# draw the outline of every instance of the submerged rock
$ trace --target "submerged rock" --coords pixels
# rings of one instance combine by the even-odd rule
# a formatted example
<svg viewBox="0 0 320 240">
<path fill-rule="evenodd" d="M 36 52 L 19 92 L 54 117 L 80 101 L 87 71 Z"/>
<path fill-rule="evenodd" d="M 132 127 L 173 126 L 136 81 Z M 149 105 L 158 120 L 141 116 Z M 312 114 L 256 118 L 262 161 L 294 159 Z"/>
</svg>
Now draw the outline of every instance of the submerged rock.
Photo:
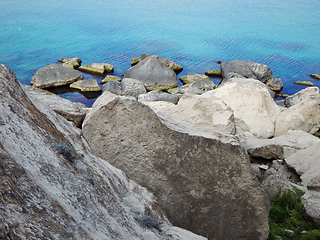
<svg viewBox="0 0 320 240">
<path fill-rule="evenodd" d="M 191 73 L 189 73 L 183 76 L 179 79 L 183 84 L 186 84 L 196 82 L 202 80 L 209 80 L 209 78 L 207 76 L 199 74 Z"/>
<path fill-rule="evenodd" d="M 70 84 L 76 81 L 81 80 L 83 79 L 83 75 L 78 71 L 66 68 L 60 65 L 56 64 L 52 64 L 45 66 L 42 68 L 37 70 L 32 78 L 31 84 L 33 87 L 42 88 L 48 88 L 66 85 Z"/>
<path fill-rule="evenodd" d="M 79 67 L 78 69 L 84 72 L 90 73 L 93 74 L 102 74 L 106 73 L 113 72 L 114 68 L 111 64 L 105 63 L 93 63 L 90 65 L 84 65 Z"/>
<path fill-rule="evenodd" d="M 80 58 L 69 58 L 71 59 L 66 58 L 64 59 L 60 59 L 57 61 L 62 63 L 61 65 L 67 68 L 74 69 L 78 68 L 82 62 Z"/>
<path fill-rule="evenodd" d="M 87 79 L 89 80 L 84 80 L 78 81 L 70 85 L 70 88 L 77 89 L 81 91 L 82 92 L 97 92 L 102 91 L 101 87 L 98 85 L 97 80 L 93 79 Z"/>
<path fill-rule="evenodd" d="M 174 224 L 188 229 L 211 239 L 234 239 L 238 238 L 251 239 L 266 239 L 268 235 L 268 202 L 252 172 L 246 151 L 239 144 L 235 138 L 223 135 L 216 132 L 199 128 L 173 120 L 165 116 L 158 116 L 147 106 L 134 100 L 105 92 L 94 104 L 91 112 L 86 118 L 83 125 L 83 134 L 94 152 L 112 164 L 125 171 L 128 176 L 155 193 L 161 206 Z"/>
</svg>

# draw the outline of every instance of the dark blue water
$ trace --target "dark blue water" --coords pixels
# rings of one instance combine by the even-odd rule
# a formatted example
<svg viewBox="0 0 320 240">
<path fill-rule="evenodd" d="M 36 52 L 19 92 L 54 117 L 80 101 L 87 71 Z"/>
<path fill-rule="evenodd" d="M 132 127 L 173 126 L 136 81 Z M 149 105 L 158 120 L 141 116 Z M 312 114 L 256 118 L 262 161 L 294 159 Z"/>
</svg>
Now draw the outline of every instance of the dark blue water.
<svg viewBox="0 0 320 240">
<path fill-rule="evenodd" d="M 292 84 L 295 80 L 310 81 L 320 88 L 320 81 L 312 79 L 309 75 L 313 73 L 320 73 L 320 17 L 318 11 L 320 7 L 320 0 L 284 0 L 280 2 L 273 0 L 256 1 L 250 0 L 226 0 L 222 1 L 212 0 L 163 0 L 159 1 L 147 0 L 134 1 L 128 0 L 107 1 L 103 0 L 43 0 L 38 2 L 21 0 L 0 0 L 0 62 L 5 64 L 15 72 L 19 81 L 29 84 L 36 70 L 61 58 L 80 57 L 84 65 L 96 62 L 106 62 L 115 66 L 114 75 L 121 76 L 130 66 L 131 59 L 147 52 L 171 59 L 185 68 L 180 76 L 191 72 L 203 74 L 208 69 L 219 69 L 218 61 L 228 61 L 237 59 L 253 61 L 269 65 L 276 77 L 281 77 L 284 83 L 283 93 L 292 94 L 306 87 Z M 90 106 L 95 99 L 88 99 L 80 93 L 63 93 L 60 95 L 73 101 L 82 102 Z M 94 78 L 103 79 L 86 74 L 85 79 Z M 221 80 L 212 79 L 216 84 Z"/>
</svg>

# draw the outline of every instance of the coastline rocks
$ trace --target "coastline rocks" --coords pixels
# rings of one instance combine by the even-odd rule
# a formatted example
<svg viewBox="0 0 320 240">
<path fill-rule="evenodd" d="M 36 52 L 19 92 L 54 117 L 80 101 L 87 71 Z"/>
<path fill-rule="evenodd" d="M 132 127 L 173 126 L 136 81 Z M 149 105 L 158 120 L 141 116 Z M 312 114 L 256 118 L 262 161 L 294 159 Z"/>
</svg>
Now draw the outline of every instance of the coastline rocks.
<svg viewBox="0 0 320 240">
<path fill-rule="evenodd" d="M 169 68 L 177 73 L 177 74 L 179 73 L 184 69 L 181 66 L 174 62 L 168 59 L 162 58 L 163 57 L 159 57 L 160 60 L 163 65 Z M 141 61 L 150 56 L 157 56 L 152 54 L 146 53 L 144 54 L 142 54 L 140 58 L 141 60 Z"/>
<path fill-rule="evenodd" d="M 266 84 L 272 91 L 279 92 L 283 89 L 283 83 L 281 79 L 282 78 L 271 78 L 270 80 L 266 82 Z"/>
<path fill-rule="evenodd" d="M 194 83 L 184 85 L 180 87 L 167 90 L 172 94 L 185 94 L 185 93 L 193 95 L 200 95 L 206 92 L 214 89 L 217 88 L 216 84 L 211 81 L 205 80 L 199 80 L 201 81 L 192 82 Z"/>
<path fill-rule="evenodd" d="M 82 92 L 93 92 L 102 91 L 101 87 L 100 87 L 95 79 L 87 79 L 89 80 L 84 80 L 78 81 L 74 83 L 69 86 L 71 88 L 80 90 Z"/>
<path fill-rule="evenodd" d="M 32 78 L 31 84 L 33 87 L 40 88 L 45 89 L 43 88 L 48 88 L 66 85 L 70 84 L 76 81 L 81 80 L 83 79 L 83 75 L 79 72 L 78 71 L 69 69 L 57 64 L 52 64 L 45 66 L 37 70 Z"/>
<path fill-rule="evenodd" d="M 183 76 L 179 79 L 183 84 L 186 84 L 196 82 L 202 80 L 209 80 L 209 78 L 207 76 L 199 74 L 191 73 L 189 73 Z"/>
<path fill-rule="evenodd" d="M 235 138 L 217 133 L 217 132 L 194 127 L 165 117 L 160 119 L 148 106 L 131 99 L 104 92 L 93 105 L 92 110 L 85 120 L 83 126 L 83 135 L 95 153 L 102 157 L 107 161 L 125 171 L 128 176 L 154 192 L 160 205 L 174 224 L 188 229 L 211 239 L 235 239 L 241 237 L 245 239 L 266 239 L 269 231 L 268 222 L 268 202 L 266 196 L 262 191 L 257 180 L 253 176 L 246 151 L 239 144 Z"/>
<path fill-rule="evenodd" d="M 160 112 L 161 113 L 183 122 L 190 124 L 194 126 L 217 131 L 222 133 L 229 134 L 236 134 L 236 126 L 234 120 L 234 115 L 232 109 L 219 99 L 210 96 L 206 98 L 202 96 L 184 94 L 180 99 L 177 105 L 168 104 L 164 103 L 147 103 L 155 112 L 158 116 Z"/>
<path fill-rule="evenodd" d="M 301 102 L 304 102 L 312 100 L 315 101 L 320 104 L 320 95 L 319 88 L 317 87 L 308 87 L 294 94 L 287 97 L 286 96 L 285 102 L 285 106 L 289 108 Z"/>
<path fill-rule="evenodd" d="M 79 67 L 78 69 L 84 72 L 90 73 L 93 74 L 102 74 L 106 73 L 113 72 L 114 68 L 111 64 L 105 63 L 93 63 L 90 65 L 84 65 Z"/>
<path fill-rule="evenodd" d="M 109 80 L 108 82 L 103 85 L 103 92 L 108 91 L 112 93 L 117 95 L 121 95 L 122 91 L 121 89 L 121 85 L 120 82 L 112 80 Z"/>
<path fill-rule="evenodd" d="M 170 94 L 163 92 L 159 90 L 153 90 L 155 91 L 147 92 L 149 93 L 139 95 L 138 100 L 140 102 L 150 102 L 161 101 L 170 102 L 174 104 L 177 104 L 181 96 L 180 95 Z"/>
<path fill-rule="evenodd" d="M 1 214 L 0 239 L 94 239 L 98 240 L 117 239 L 205 239 L 188 231 L 172 226 L 157 204 L 153 195 L 145 189 L 131 180 L 121 171 L 112 166 L 105 161 L 93 155 L 86 142 L 80 134 L 80 130 L 38 101 L 31 102 L 20 86 L 15 76 L 4 64 L 0 64 L 0 93 L 1 97 L 0 108 L 0 160 L 1 167 L 0 176 L 1 180 L 0 189 Z M 149 224 L 143 224 L 144 219 L 149 220 Z"/>
<path fill-rule="evenodd" d="M 123 80 L 121 78 L 113 75 L 108 75 L 106 76 L 105 77 L 101 82 L 101 84 L 107 83 L 108 81 L 112 80 L 120 82 Z"/>
<path fill-rule="evenodd" d="M 128 70 L 123 74 L 124 78 L 131 78 L 139 80 L 145 85 L 148 90 L 163 90 L 174 87 L 178 86 L 178 80 L 176 75 L 174 71 L 164 66 L 161 62 L 158 56 L 153 55 L 146 58 Z"/>
<path fill-rule="evenodd" d="M 233 111 L 238 133 L 245 132 L 250 132 L 258 138 L 269 138 L 274 136 L 274 127 L 275 121 L 280 112 L 279 106 L 275 103 L 266 87 L 260 86 L 260 83 L 255 80 L 245 79 L 244 83 L 240 81 L 236 82 L 228 82 L 214 90 L 205 93 L 202 95 L 211 95 L 225 102 Z"/>
<path fill-rule="evenodd" d="M 62 98 L 48 91 L 39 89 L 22 84 L 20 84 L 22 88 L 32 102 L 36 101 L 46 106 L 65 118 L 66 120 L 74 122 L 75 126 L 79 127 L 80 128 L 82 124 L 84 118 L 86 114 L 86 112 L 76 104 L 64 98 Z"/>
<path fill-rule="evenodd" d="M 147 93 L 147 91 L 144 85 L 141 81 L 134 79 L 129 78 L 125 78 L 121 81 L 120 85 L 121 89 L 121 95 L 124 96 L 129 97 L 131 96 L 137 99 L 139 95 Z"/>
<path fill-rule="evenodd" d="M 57 61 L 62 63 L 61 65 L 67 68 L 74 69 L 78 68 L 82 62 L 80 58 L 69 58 L 71 59 L 66 58 L 64 59 L 60 59 Z"/>
</svg>

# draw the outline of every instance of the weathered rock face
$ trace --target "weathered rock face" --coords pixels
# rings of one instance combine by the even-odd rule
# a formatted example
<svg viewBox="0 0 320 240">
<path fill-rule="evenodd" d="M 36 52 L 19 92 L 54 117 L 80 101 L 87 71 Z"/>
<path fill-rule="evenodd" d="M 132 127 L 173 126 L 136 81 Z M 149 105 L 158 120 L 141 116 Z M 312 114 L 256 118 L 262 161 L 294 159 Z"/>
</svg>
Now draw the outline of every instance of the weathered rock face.
<svg viewBox="0 0 320 240">
<path fill-rule="evenodd" d="M 236 82 L 227 82 L 215 90 L 204 93 L 203 95 L 211 95 L 225 102 L 233 111 L 238 132 L 250 132 L 259 138 L 269 138 L 274 136 L 274 126 L 276 118 L 279 114 L 280 110 L 273 100 L 268 91 L 265 87 L 260 86 L 261 83 L 253 79 L 246 79 L 242 82 L 237 77 Z"/>
<path fill-rule="evenodd" d="M 301 102 L 311 101 L 315 101 L 318 103 L 320 103 L 320 95 L 319 88 L 317 87 L 308 87 L 290 96 L 288 96 L 285 100 L 285 106 L 288 107 L 288 108 Z"/>
<path fill-rule="evenodd" d="M 80 58 L 72 58 L 68 59 L 67 58 L 63 59 L 59 59 L 58 62 L 62 62 L 62 64 L 61 65 L 67 68 L 74 69 L 79 67 L 81 63 L 82 62 Z"/>
<path fill-rule="evenodd" d="M 273 78 L 273 74 L 269 67 L 266 65 L 261 64 L 253 62 L 251 62 L 240 60 L 232 60 L 234 61 L 226 62 L 222 62 L 220 66 L 221 68 L 222 76 L 224 79 L 226 75 L 227 76 L 228 73 L 236 73 L 240 74 L 246 78 L 249 78 L 256 79 L 264 83 L 266 83 Z"/>
<path fill-rule="evenodd" d="M 153 90 L 155 91 L 147 92 L 149 93 L 139 95 L 138 100 L 138 101 L 142 102 L 146 102 L 163 101 L 170 102 L 174 104 L 177 104 L 181 96 L 180 95 L 170 94 L 164 92 L 159 90 Z"/>
<path fill-rule="evenodd" d="M 187 75 L 181 77 L 180 80 L 182 83 L 186 84 L 196 82 L 202 80 L 209 80 L 209 78 L 207 76 L 199 74 L 191 73 L 190 73 L 186 74 Z"/>
<path fill-rule="evenodd" d="M 173 94 L 183 94 L 185 93 L 195 95 L 200 95 L 206 92 L 214 89 L 217 88 L 216 84 L 211 81 L 205 80 L 200 80 L 190 84 L 179 87 L 178 88 L 170 89 L 169 92 Z"/>
<path fill-rule="evenodd" d="M 83 79 L 83 75 L 78 71 L 70 69 L 67 68 L 57 64 L 51 64 L 39 69 L 38 69 L 32 78 L 32 80 L 31 84 L 35 87 L 40 88 L 47 88 L 61 86 L 70 84 L 76 81 L 81 80 Z"/>
<path fill-rule="evenodd" d="M 163 58 L 159 57 L 160 60 L 163 65 L 169 68 L 174 71 L 178 74 L 179 73 L 183 70 L 182 66 L 181 66 L 174 62 L 168 59 Z M 151 56 L 157 56 L 152 54 L 146 53 L 141 55 L 140 59 L 143 60 L 148 57 Z"/>
<path fill-rule="evenodd" d="M 102 91 L 101 87 L 98 85 L 97 80 L 93 79 L 87 79 L 89 80 L 84 80 L 78 81 L 70 85 L 70 88 L 72 88 L 80 90 L 82 92 L 97 92 Z"/>
<path fill-rule="evenodd" d="M 134 79 L 129 78 L 125 78 L 121 81 L 120 85 L 121 89 L 121 95 L 126 96 L 131 96 L 136 98 L 137 99 L 139 95 L 147 93 L 147 91 L 144 85 L 141 81 Z"/>
<path fill-rule="evenodd" d="M 93 63 L 90 65 L 84 65 L 79 67 L 78 69 L 84 72 L 90 73 L 93 74 L 103 74 L 107 72 L 113 72 L 114 68 L 111 64 L 105 63 Z"/>
<path fill-rule="evenodd" d="M 109 81 L 103 85 L 103 91 L 108 91 L 112 93 L 117 95 L 121 95 L 122 91 L 121 89 L 121 85 L 120 82 L 113 80 L 111 80 Z"/>
<path fill-rule="evenodd" d="M 85 141 L 83 141 L 77 129 L 72 126 L 69 122 L 37 101 L 31 102 L 21 88 L 13 73 L 5 65 L 0 64 L 0 170 L 0 239 L 148 239 L 204 239 L 187 231 L 172 227 L 157 205 L 152 195 L 146 190 L 127 178 L 121 171 L 113 167 L 103 160 L 92 155 Z"/>
<path fill-rule="evenodd" d="M 123 74 L 124 78 L 131 78 L 136 79 L 142 81 L 148 90 L 162 90 L 178 86 L 178 80 L 176 75 L 174 71 L 164 66 L 160 61 L 159 57 L 153 55 L 146 58 L 133 67 L 128 70 Z"/>
<path fill-rule="evenodd" d="M 260 187 L 251 170 L 246 152 L 235 139 L 209 130 L 205 130 L 165 118 L 159 119 L 149 107 L 134 100 L 118 96 L 105 92 L 94 104 L 91 112 L 86 118 L 83 125 L 83 134 L 95 153 L 126 172 L 128 176 L 149 189 L 157 196 L 159 203 L 173 223 L 213 239 L 234 239 L 238 238 L 251 239 L 266 239 L 268 235 L 268 212 L 267 201 Z"/>
</svg>

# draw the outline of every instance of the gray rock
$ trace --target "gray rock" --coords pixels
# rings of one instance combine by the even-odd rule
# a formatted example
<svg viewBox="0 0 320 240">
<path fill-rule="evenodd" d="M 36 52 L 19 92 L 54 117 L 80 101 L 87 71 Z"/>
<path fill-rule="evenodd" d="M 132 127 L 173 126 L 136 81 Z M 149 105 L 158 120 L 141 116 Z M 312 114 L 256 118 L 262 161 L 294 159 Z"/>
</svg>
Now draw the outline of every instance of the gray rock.
<svg viewBox="0 0 320 240">
<path fill-rule="evenodd" d="M 131 78 L 139 80 L 145 85 L 148 90 L 163 90 L 174 87 L 178 86 L 178 80 L 176 75 L 174 71 L 164 66 L 160 61 L 159 57 L 153 55 L 146 58 L 128 70 L 123 74 L 124 78 Z"/>
<path fill-rule="evenodd" d="M 217 88 L 216 84 L 211 81 L 205 80 L 199 80 L 199 81 L 173 89 L 170 89 L 169 92 L 173 94 L 185 94 L 185 93 L 193 95 L 200 95 L 206 92 L 214 89 Z"/>
<path fill-rule="evenodd" d="M 70 88 L 77 89 L 81 91 L 82 92 L 97 92 L 102 91 L 101 87 L 98 85 L 97 80 L 93 79 L 87 79 L 89 80 L 84 80 L 78 81 L 70 85 Z"/>
<path fill-rule="evenodd" d="M 80 70 L 84 72 L 86 72 L 92 74 L 104 74 L 106 72 L 113 72 L 114 68 L 111 64 L 105 63 L 93 63 L 90 65 L 83 65 L 78 68 Z"/>
<path fill-rule="evenodd" d="M 145 189 L 126 177 L 124 173 L 109 164 L 105 161 L 93 155 L 85 140 L 81 137 L 79 129 L 38 101 L 31 102 L 21 88 L 14 74 L 4 65 L 0 63 L 0 93 L 1 97 L 0 108 L 0 149 L 1 169 L 0 200 L 1 204 L 0 213 L 1 218 L 0 231 L 0 239 L 94 239 L 98 240 L 113 239 L 205 239 L 188 231 L 174 227 L 170 223 L 157 204 L 153 195 Z M 150 219 L 152 225 L 142 221 L 138 219 Z"/>
<path fill-rule="evenodd" d="M 83 125 L 83 134 L 94 152 L 112 164 L 124 170 L 126 174 L 155 193 L 161 206 L 172 222 L 178 226 L 186 228 L 211 239 L 235 239 L 241 237 L 245 239 L 266 239 L 269 231 L 268 222 L 268 202 L 252 172 L 246 152 L 239 144 L 236 139 L 213 131 L 201 129 L 166 118 L 160 118 L 149 107 L 137 101 L 105 92 L 94 104 L 91 112 L 86 118 Z"/>
<path fill-rule="evenodd" d="M 222 74 L 222 78 L 226 78 L 224 77 L 229 73 L 237 73 L 247 78 L 251 78 L 256 79 L 264 83 L 266 83 L 272 79 L 273 77 L 274 79 L 273 74 L 269 67 L 266 65 L 261 64 L 253 62 L 246 61 L 240 60 L 232 60 L 234 61 L 226 62 L 222 62 L 220 66 Z"/>
<path fill-rule="evenodd" d="M 320 206 L 320 192 L 310 191 L 308 191 L 301 197 L 301 201 L 304 208 L 306 212 L 308 219 L 311 219 L 314 224 L 319 228 L 320 228 L 320 210 L 319 212 Z"/>
<path fill-rule="evenodd" d="M 35 87 L 40 88 L 47 88 L 61 86 L 70 84 L 76 81 L 81 80 L 83 79 L 83 75 L 78 71 L 66 68 L 60 65 L 56 64 L 52 64 L 45 66 L 42 68 L 37 70 L 32 78 L 31 84 Z"/>
<path fill-rule="evenodd" d="M 266 84 L 272 91 L 279 92 L 283 89 L 283 83 L 281 79 L 282 78 L 272 78 L 266 82 Z"/>
<path fill-rule="evenodd" d="M 317 87 L 308 87 L 292 95 L 287 97 L 285 100 L 285 106 L 287 107 L 291 107 L 299 103 L 303 102 L 310 101 L 310 100 L 315 101 L 320 104 L 320 95 L 319 88 Z"/>
<path fill-rule="evenodd" d="M 39 89 L 22 84 L 21 85 L 21 86 L 24 91 L 32 102 L 36 101 L 46 106 L 65 118 L 66 119 L 73 122 L 77 127 L 81 127 L 84 118 L 86 114 L 86 112 L 75 103 L 71 102 L 71 101 L 64 98 L 62 98 L 48 91 Z"/>
<path fill-rule="evenodd" d="M 183 76 L 179 79 L 183 84 L 186 84 L 196 82 L 202 80 L 209 80 L 209 78 L 205 75 L 197 74 L 193 73 L 189 73 Z"/>
<path fill-rule="evenodd" d="M 231 79 L 234 78 L 243 78 L 241 79 L 245 78 L 244 76 L 238 73 L 234 72 L 229 72 L 225 74 L 223 79 L 220 84 L 227 82 Z"/>
<path fill-rule="evenodd" d="M 68 59 L 67 58 L 63 59 L 59 59 L 58 62 L 62 62 L 62 64 L 61 65 L 67 68 L 74 69 L 79 67 L 81 63 L 82 62 L 80 58 L 72 58 Z"/>
<path fill-rule="evenodd" d="M 120 82 L 113 80 L 109 80 L 108 82 L 103 85 L 103 92 L 108 91 L 112 93 L 117 95 L 121 95 L 122 91 L 121 90 L 121 86 Z"/>
<path fill-rule="evenodd" d="M 163 58 L 159 57 L 160 60 L 163 65 L 169 68 L 177 73 L 181 72 L 184 69 L 181 66 L 174 62 L 168 59 Z M 140 59 L 143 60 L 148 57 L 151 56 L 157 56 L 152 54 L 146 53 L 141 55 Z"/>
<path fill-rule="evenodd" d="M 153 90 L 155 91 L 147 92 L 149 93 L 139 95 L 138 100 L 138 101 L 142 102 L 146 102 L 163 101 L 170 102 L 174 104 L 177 104 L 180 98 L 180 95 L 169 94 L 161 91 L 159 90 Z"/>
<path fill-rule="evenodd" d="M 136 97 L 134 98 L 138 99 L 138 96 L 142 94 L 145 94 L 147 91 L 143 83 L 140 81 L 136 79 L 126 78 L 124 78 L 121 82 L 120 84 L 122 92 L 120 95 L 130 97 L 128 96 Z"/>
</svg>

